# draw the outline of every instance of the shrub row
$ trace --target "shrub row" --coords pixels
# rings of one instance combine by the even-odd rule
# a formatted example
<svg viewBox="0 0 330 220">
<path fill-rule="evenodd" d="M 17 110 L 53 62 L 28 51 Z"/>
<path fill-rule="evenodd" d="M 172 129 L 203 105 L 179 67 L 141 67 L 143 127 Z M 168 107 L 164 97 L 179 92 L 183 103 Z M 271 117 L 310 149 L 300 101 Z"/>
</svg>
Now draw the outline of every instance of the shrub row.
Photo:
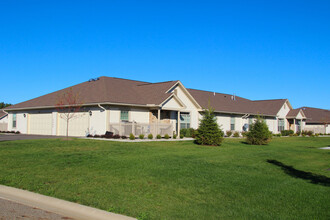
<svg viewBox="0 0 330 220">
<path fill-rule="evenodd" d="M 115 135 L 114 136 L 113 132 L 106 132 L 106 134 L 102 135 L 96 135 L 98 134 L 92 135 L 91 134 L 87 135 L 87 137 L 96 138 L 116 139 L 125 139 L 129 138 L 130 140 L 141 139 L 145 139 L 145 135 L 141 134 L 137 137 L 131 133 L 129 137 L 125 136 L 121 136 L 117 134 Z M 159 133 L 156 137 L 156 139 L 162 139 L 162 138 L 166 139 L 170 139 L 171 137 L 167 134 L 163 135 L 165 136 L 163 138 Z M 149 139 L 153 139 L 154 138 L 152 134 L 150 134 L 146 137 Z M 177 135 L 175 133 L 172 138 L 175 139 L 177 138 Z M 185 136 L 181 135 L 180 136 L 181 139 Z"/>
<path fill-rule="evenodd" d="M 20 132 L 18 131 L 14 132 L 16 131 L 0 131 L 0 133 L 9 133 L 16 134 L 20 134 Z"/>
</svg>

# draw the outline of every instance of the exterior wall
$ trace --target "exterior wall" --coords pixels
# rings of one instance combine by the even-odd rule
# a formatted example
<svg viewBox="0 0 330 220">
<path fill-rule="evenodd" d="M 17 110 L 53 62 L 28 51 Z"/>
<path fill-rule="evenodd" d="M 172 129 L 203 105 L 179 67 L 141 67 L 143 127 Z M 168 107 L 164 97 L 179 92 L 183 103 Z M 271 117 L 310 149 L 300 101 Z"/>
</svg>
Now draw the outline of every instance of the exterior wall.
<svg viewBox="0 0 330 220">
<path fill-rule="evenodd" d="M 18 131 L 24 134 L 27 133 L 27 129 L 28 115 L 26 112 L 9 112 L 8 117 L 8 131 Z M 12 127 L 13 123 L 12 122 L 14 113 L 16 113 L 16 128 L 14 128 Z"/>
<path fill-rule="evenodd" d="M 120 116 L 121 110 L 128 110 L 129 112 L 129 121 L 134 121 L 140 123 L 149 123 L 149 114 L 150 110 L 147 108 L 134 108 L 115 106 L 110 106 L 110 116 L 109 120 L 110 124 L 113 123 L 119 123 L 120 121 Z"/>
<path fill-rule="evenodd" d="M 247 119 L 242 119 L 242 116 L 244 115 L 235 115 L 223 113 L 216 113 L 217 122 L 221 128 L 224 132 L 232 130 L 231 129 L 231 118 L 234 117 L 235 119 L 235 130 L 233 131 L 237 131 L 242 132 L 243 130 L 243 126 L 246 120 Z"/>
<path fill-rule="evenodd" d="M 289 131 L 290 127 L 288 120 L 287 121 L 286 116 L 291 109 L 288 104 L 287 102 L 286 102 L 279 111 L 277 115 L 277 118 L 284 119 L 285 119 L 284 122 L 284 129 Z M 277 127 L 274 133 L 279 133 Z"/>
<path fill-rule="evenodd" d="M 107 129 L 106 115 L 107 111 L 102 109 L 98 107 L 93 107 L 95 108 L 91 108 L 88 110 L 92 113 L 91 117 L 88 111 L 89 118 L 90 116 L 89 125 L 89 134 L 95 135 L 96 134 L 105 134 L 105 133 Z"/>
<path fill-rule="evenodd" d="M 324 125 L 320 124 L 306 124 L 303 130 L 312 131 L 315 133 L 328 133 L 326 134 L 330 133 L 330 129 L 328 124 L 326 128 Z"/>
<path fill-rule="evenodd" d="M 272 133 L 278 133 L 278 122 L 276 118 L 267 117 L 266 120 L 265 119 L 267 125 L 269 129 Z"/>
<path fill-rule="evenodd" d="M 169 92 L 175 92 L 177 96 L 182 102 L 187 107 L 183 109 L 182 108 L 181 112 L 189 112 L 190 114 L 190 127 L 197 129 L 199 125 L 199 114 L 198 109 L 196 106 L 183 89 L 178 85 Z"/>
<path fill-rule="evenodd" d="M 149 123 L 149 111 L 151 110 L 144 108 L 132 108 L 129 113 L 130 120 L 139 123 Z"/>
<path fill-rule="evenodd" d="M 8 129 L 8 115 L 6 115 L 6 116 L 0 119 L 0 131 L 7 131 Z"/>
<path fill-rule="evenodd" d="M 173 109 L 179 109 L 183 107 L 173 96 L 172 98 L 165 103 L 162 108 L 164 109 L 168 108 Z"/>
</svg>

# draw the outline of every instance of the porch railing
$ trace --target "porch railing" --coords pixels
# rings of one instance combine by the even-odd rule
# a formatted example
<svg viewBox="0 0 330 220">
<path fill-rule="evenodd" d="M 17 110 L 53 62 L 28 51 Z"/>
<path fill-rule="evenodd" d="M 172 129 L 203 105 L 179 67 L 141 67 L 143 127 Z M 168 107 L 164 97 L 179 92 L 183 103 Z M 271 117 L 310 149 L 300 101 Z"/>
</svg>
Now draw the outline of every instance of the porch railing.
<svg viewBox="0 0 330 220">
<path fill-rule="evenodd" d="M 142 134 L 146 136 L 150 134 L 151 134 L 155 137 L 159 134 L 163 137 L 166 133 L 170 136 L 174 135 L 173 134 L 174 128 L 173 124 L 157 123 L 147 123 L 127 122 L 124 122 L 120 123 L 111 123 L 110 126 L 110 132 L 113 132 L 114 134 L 118 134 L 122 136 L 128 136 L 132 133 L 133 135 L 138 136 Z"/>
</svg>

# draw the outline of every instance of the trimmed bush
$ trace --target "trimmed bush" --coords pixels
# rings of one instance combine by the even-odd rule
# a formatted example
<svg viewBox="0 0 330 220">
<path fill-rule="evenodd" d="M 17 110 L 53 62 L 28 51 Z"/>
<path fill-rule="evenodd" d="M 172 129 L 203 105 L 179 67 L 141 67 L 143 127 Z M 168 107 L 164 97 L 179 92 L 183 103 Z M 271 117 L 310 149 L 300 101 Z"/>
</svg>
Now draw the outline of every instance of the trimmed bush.
<svg viewBox="0 0 330 220">
<path fill-rule="evenodd" d="M 169 139 L 171 137 L 167 134 L 165 134 L 164 138 L 167 139 Z"/>
<path fill-rule="evenodd" d="M 173 139 L 176 139 L 177 137 L 177 135 L 175 134 L 173 134 Z"/>
<path fill-rule="evenodd" d="M 112 137 L 115 139 L 120 139 L 122 137 L 118 134 L 117 134 Z"/>
<path fill-rule="evenodd" d="M 148 137 L 148 139 L 153 139 L 153 135 L 151 134 L 149 134 Z"/>
<path fill-rule="evenodd" d="M 182 134 L 180 134 L 180 139 L 183 139 L 184 137 L 184 135 Z"/>
<path fill-rule="evenodd" d="M 262 118 L 258 116 L 255 122 L 250 126 L 250 130 L 247 136 L 246 140 L 248 144 L 255 145 L 263 145 L 267 144 L 271 141 L 272 135 L 268 128 L 267 124 L 266 123 Z"/>
<path fill-rule="evenodd" d="M 161 139 L 162 138 L 160 134 L 159 133 L 156 137 L 157 139 Z"/>
<path fill-rule="evenodd" d="M 282 130 L 281 133 L 282 136 L 292 136 L 294 133 L 294 131 L 292 130 Z"/>
<path fill-rule="evenodd" d="M 233 136 L 234 137 L 240 137 L 240 136 L 239 132 L 236 131 Z"/>
<path fill-rule="evenodd" d="M 243 132 L 245 131 L 241 132 L 242 136 L 245 137 L 247 136 L 248 132 L 248 131 Z"/>
<path fill-rule="evenodd" d="M 131 140 L 135 140 L 135 137 L 131 132 L 129 138 Z"/>
<path fill-rule="evenodd" d="M 210 106 L 209 109 L 205 109 L 202 114 L 203 116 L 201 120 L 200 121 L 199 127 L 196 132 L 195 135 L 195 143 L 202 145 L 220 146 L 223 140 L 223 133 L 218 124 L 217 125 L 217 120 L 214 113 L 214 108 L 213 110 Z"/>
<path fill-rule="evenodd" d="M 303 129 L 302 134 L 306 136 L 306 135 L 310 136 L 313 135 L 313 131 L 308 131 L 304 130 Z"/>
<path fill-rule="evenodd" d="M 196 130 L 192 128 L 183 128 L 180 130 L 180 134 L 183 134 L 185 138 L 186 137 L 193 137 L 194 139 Z"/>
<path fill-rule="evenodd" d="M 144 139 L 144 134 L 140 134 L 139 137 L 139 139 Z"/>
<path fill-rule="evenodd" d="M 187 129 L 186 128 L 182 128 L 181 130 L 180 128 L 180 134 L 182 134 L 185 138 L 187 131 Z"/>
<path fill-rule="evenodd" d="M 229 137 L 231 136 L 233 132 L 231 131 L 226 131 L 226 136 Z"/>
<path fill-rule="evenodd" d="M 127 136 L 123 135 L 122 137 L 121 135 L 121 139 L 127 139 Z"/>
</svg>

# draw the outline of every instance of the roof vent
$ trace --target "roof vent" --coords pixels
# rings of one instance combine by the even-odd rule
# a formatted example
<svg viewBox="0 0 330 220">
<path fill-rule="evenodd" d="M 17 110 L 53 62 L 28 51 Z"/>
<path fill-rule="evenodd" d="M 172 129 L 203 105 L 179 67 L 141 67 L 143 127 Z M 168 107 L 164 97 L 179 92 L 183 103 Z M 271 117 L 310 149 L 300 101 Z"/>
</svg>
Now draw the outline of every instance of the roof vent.
<svg viewBox="0 0 330 220">
<path fill-rule="evenodd" d="M 100 79 L 98 77 L 96 78 L 92 78 L 87 81 L 89 82 L 96 81 Z"/>
</svg>

